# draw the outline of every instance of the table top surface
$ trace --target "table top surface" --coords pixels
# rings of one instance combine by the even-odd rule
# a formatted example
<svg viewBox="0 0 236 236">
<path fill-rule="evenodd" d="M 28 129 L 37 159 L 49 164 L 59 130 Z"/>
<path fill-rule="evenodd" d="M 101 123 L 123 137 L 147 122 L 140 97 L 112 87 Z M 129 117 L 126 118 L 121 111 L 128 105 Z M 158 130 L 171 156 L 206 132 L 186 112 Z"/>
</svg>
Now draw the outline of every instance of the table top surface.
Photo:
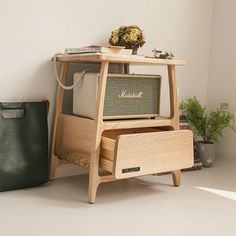
<svg viewBox="0 0 236 236">
<path fill-rule="evenodd" d="M 57 61 L 62 62 L 69 62 L 73 63 L 80 62 L 99 62 L 108 61 L 112 63 L 125 63 L 155 65 L 172 65 L 181 66 L 185 65 L 185 61 L 183 60 L 179 60 L 171 59 L 173 60 L 164 59 L 160 59 L 148 57 L 137 55 L 130 55 L 114 54 L 94 53 L 90 53 L 86 54 L 62 54 L 57 56 Z"/>
</svg>

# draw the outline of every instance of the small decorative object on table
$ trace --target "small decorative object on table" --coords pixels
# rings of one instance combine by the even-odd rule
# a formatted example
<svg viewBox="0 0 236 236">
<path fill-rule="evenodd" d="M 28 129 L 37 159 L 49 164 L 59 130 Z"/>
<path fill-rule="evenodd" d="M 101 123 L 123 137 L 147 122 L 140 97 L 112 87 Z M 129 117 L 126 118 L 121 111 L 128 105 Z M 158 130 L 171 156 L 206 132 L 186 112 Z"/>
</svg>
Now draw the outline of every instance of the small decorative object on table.
<svg viewBox="0 0 236 236">
<path fill-rule="evenodd" d="M 227 103 L 221 103 L 219 107 L 214 111 L 207 112 L 205 107 L 200 104 L 196 97 L 191 98 L 186 101 L 180 104 L 180 108 L 186 116 L 188 121 L 192 127 L 194 133 L 198 136 L 202 136 L 202 141 L 198 141 L 197 144 L 200 157 L 203 163 L 203 167 L 207 167 L 211 166 L 213 161 L 215 157 L 215 152 L 214 143 L 218 141 L 218 139 L 224 134 L 222 133 L 225 128 L 229 128 L 235 132 L 236 132 L 234 117 L 234 114 L 227 109 L 229 108 Z"/>
<path fill-rule="evenodd" d="M 162 51 L 156 48 L 155 48 L 151 51 L 153 52 L 153 56 L 154 58 L 158 58 L 160 54 L 161 52 L 162 54 Z"/>
<path fill-rule="evenodd" d="M 172 51 L 167 51 L 164 53 L 162 53 L 162 51 L 158 49 L 155 48 L 151 51 L 153 52 L 153 56 L 154 58 L 163 59 L 168 59 L 170 60 L 174 58 L 174 53 L 170 52 Z"/>
<path fill-rule="evenodd" d="M 123 46 L 128 49 L 133 49 L 133 53 L 131 54 L 137 54 L 137 52 L 138 48 L 143 46 L 145 42 L 145 37 L 143 31 L 136 25 L 132 25 L 128 26 L 122 26 L 115 30 L 111 32 L 111 37 L 110 35 L 109 41 L 110 45 L 115 46 Z"/>
</svg>

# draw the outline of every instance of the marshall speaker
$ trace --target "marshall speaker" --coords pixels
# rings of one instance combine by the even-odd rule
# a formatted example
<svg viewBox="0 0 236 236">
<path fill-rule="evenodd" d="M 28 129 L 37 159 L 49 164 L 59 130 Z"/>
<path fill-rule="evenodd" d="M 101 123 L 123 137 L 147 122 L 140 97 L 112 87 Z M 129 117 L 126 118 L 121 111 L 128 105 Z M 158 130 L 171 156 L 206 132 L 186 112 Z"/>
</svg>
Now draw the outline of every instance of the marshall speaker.
<svg viewBox="0 0 236 236">
<path fill-rule="evenodd" d="M 136 118 L 155 117 L 159 115 L 160 93 L 161 83 L 161 79 L 160 75 L 125 74 L 108 74 L 105 96 L 104 109 L 104 113 L 103 115 L 104 119 L 117 119 Z M 73 93 L 73 113 L 76 115 L 93 119 L 95 118 L 96 102 L 97 93 L 99 77 L 99 73 L 86 73 L 79 86 L 75 87 Z M 81 76 L 81 73 L 74 73 L 74 84 L 78 81 Z"/>
</svg>

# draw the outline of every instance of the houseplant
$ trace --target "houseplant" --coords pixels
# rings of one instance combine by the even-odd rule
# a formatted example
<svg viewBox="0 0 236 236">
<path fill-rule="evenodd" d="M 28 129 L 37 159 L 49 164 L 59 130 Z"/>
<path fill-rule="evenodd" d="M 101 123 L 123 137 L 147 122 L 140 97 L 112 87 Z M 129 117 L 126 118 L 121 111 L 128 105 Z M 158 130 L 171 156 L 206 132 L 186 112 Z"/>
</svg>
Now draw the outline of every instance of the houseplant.
<svg viewBox="0 0 236 236">
<path fill-rule="evenodd" d="M 235 132 L 236 132 L 234 118 L 234 114 L 229 111 L 229 107 L 227 103 L 221 103 L 218 108 L 214 111 L 207 111 L 205 107 L 200 104 L 196 97 L 193 97 L 184 102 L 183 100 L 180 105 L 180 109 L 185 116 L 187 117 L 188 121 L 192 127 L 193 132 L 198 136 L 199 136 L 203 139 L 200 141 L 198 141 L 198 151 L 204 167 L 212 166 L 212 162 L 215 156 L 215 149 L 214 144 L 219 141 L 219 138 L 223 135 L 223 131 L 225 128 L 229 128 Z"/>
<path fill-rule="evenodd" d="M 131 25 L 129 26 L 121 26 L 117 29 L 111 32 L 111 37 L 110 35 L 109 41 L 110 45 L 115 46 L 123 46 L 128 49 L 133 49 L 133 54 L 137 54 L 137 50 L 138 48 L 143 46 L 145 42 L 145 37 L 143 31 L 136 25 Z"/>
</svg>

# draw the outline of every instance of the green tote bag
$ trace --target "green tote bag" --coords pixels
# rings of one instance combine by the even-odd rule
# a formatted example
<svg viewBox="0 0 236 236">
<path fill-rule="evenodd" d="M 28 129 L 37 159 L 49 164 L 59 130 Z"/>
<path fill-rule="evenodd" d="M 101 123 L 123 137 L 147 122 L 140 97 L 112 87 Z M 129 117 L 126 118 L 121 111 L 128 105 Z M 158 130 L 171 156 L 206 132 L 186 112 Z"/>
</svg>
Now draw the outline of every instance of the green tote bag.
<svg viewBox="0 0 236 236">
<path fill-rule="evenodd" d="M 48 137 L 47 114 L 48 102 L 25 102 L 21 103 L 0 103 L 0 191 L 3 191 L 35 186 L 44 183 L 48 181 Z"/>
</svg>

